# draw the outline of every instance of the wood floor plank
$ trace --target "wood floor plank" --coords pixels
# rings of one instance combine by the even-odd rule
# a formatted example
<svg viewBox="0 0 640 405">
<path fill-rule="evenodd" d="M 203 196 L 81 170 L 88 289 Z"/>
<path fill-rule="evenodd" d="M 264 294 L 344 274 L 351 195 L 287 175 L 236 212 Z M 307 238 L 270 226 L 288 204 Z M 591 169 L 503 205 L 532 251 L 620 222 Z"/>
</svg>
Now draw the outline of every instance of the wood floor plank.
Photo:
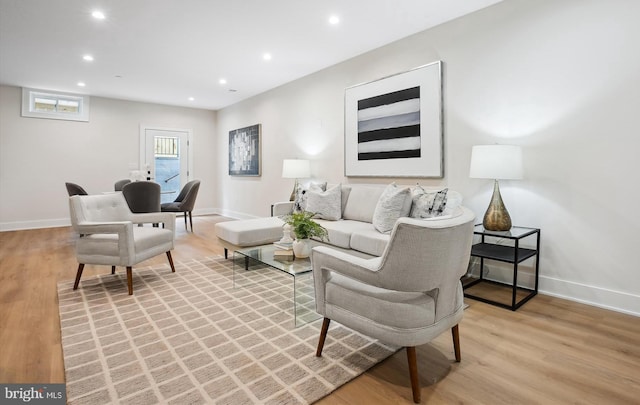
<svg viewBox="0 0 640 405">
<path fill-rule="evenodd" d="M 622 404 L 637 403 L 640 393 L 640 318 L 539 294 L 515 312 L 468 299 L 469 306 L 460 325 L 461 362 L 456 364 L 450 332 L 444 333 L 429 344 L 417 347 L 418 364 L 423 404 L 562 404 L 569 403 L 592 404 Z M 69 227 L 0 233 L 0 383 L 61 383 L 65 382 L 56 291 L 57 281 L 74 279 L 77 266 L 73 248 L 76 237 Z M 413 404 L 405 351 L 401 351 L 317 403 L 325 405 L 343 405 L 357 403 Z M 183 219 L 178 217 L 176 224 L 176 247 L 172 253 L 174 262 L 223 254 L 223 248 L 216 243 L 214 224 L 228 219 L 217 216 L 194 217 L 194 233 L 185 231 Z M 86 265 L 83 277 L 110 273 L 110 267 Z M 161 255 L 138 265 L 166 264 L 166 257 Z M 327 345 L 332 340 L 329 331 Z"/>
</svg>

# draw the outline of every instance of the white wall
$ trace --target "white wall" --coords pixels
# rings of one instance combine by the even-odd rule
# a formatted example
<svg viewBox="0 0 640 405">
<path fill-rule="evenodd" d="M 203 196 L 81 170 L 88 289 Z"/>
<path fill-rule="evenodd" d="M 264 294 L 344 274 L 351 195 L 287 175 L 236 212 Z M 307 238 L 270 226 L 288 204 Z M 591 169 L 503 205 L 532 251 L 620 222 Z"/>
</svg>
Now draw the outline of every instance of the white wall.
<svg viewBox="0 0 640 405">
<path fill-rule="evenodd" d="M 313 176 L 335 182 L 389 182 L 389 179 L 343 178 L 343 96 L 346 87 L 400 72 L 437 60 L 444 61 L 445 178 L 441 180 L 419 180 L 423 184 L 444 184 L 463 193 L 467 205 L 481 218 L 490 198 L 491 181 L 468 178 L 470 151 L 473 144 L 510 143 L 524 146 L 525 180 L 501 182 L 502 194 L 515 224 L 542 228 L 540 291 L 640 316 L 640 265 L 634 252 L 640 239 L 640 216 L 635 214 L 635 203 L 640 201 L 638 115 L 640 104 L 640 2 L 632 0 L 546 0 L 542 1 L 508 0 L 491 7 L 360 56 L 218 112 L 216 150 L 225 151 L 216 162 L 217 187 L 225 191 L 216 195 L 215 205 L 227 214 L 239 217 L 267 215 L 271 201 L 288 198 L 293 181 L 281 178 L 282 158 L 312 158 Z M 263 124 L 262 174 L 261 178 L 228 177 L 227 147 L 229 130 L 257 123 Z M 417 179 L 397 179 L 405 185 Z"/>
<path fill-rule="evenodd" d="M 139 142 L 140 124 L 171 128 L 189 129 L 193 130 L 194 166 L 192 177 L 202 181 L 194 213 L 213 211 L 216 190 L 213 186 L 216 153 L 215 134 L 216 113 L 212 111 L 91 97 L 90 122 L 80 122 L 20 117 L 21 88 L 0 85 L 0 230 L 20 229 L 69 225 L 68 198 L 64 183 L 68 181 L 81 184 L 90 194 L 113 190 L 113 182 L 129 176 L 130 164 L 139 162 Z"/>
</svg>

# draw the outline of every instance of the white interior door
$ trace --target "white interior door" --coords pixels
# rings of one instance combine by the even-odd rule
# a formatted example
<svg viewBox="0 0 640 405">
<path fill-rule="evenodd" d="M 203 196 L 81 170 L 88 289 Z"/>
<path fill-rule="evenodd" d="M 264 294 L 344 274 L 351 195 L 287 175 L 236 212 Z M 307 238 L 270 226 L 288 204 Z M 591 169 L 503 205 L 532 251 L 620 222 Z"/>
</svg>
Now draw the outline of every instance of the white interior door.
<svg viewBox="0 0 640 405">
<path fill-rule="evenodd" d="M 189 180 L 191 165 L 190 143 L 191 137 L 191 130 L 155 128 L 151 127 L 142 127 L 140 137 L 141 146 L 140 169 L 144 178 L 158 183 L 161 187 L 161 203 L 174 201 L 181 189 Z"/>
</svg>

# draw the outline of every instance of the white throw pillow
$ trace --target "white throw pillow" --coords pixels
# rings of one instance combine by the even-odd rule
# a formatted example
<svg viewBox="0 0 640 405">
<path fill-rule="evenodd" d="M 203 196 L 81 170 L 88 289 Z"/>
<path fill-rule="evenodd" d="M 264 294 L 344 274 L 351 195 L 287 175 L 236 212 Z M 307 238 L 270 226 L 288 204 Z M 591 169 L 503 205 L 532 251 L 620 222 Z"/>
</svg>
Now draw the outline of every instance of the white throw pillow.
<svg viewBox="0 0 640 405">
<path fill-rule="evenodd" d="M 299 183 L 296 189 L 294 204 L 294 211 L 297 212 L 306 210 L 307 193 L 312 190 L 321 192 L 326 190 L 327 182 L 321 183 L 310 182 L 305 184 Z"/>
<path fill-rule="evenodd" d="M 340 184 L 339 184 L 325 191 L 320 191 L 310 190 L 307 192 L 306 211 L 315 213 L 314 219 L 315 218 L 330 220 L 337 220 L 341 219 L 341 203 L 342 189 Z"/>
<path fill-rule="evenodd" d="M 372 221 L 375 229 L 382 233 L 390 233 L 395 223 L 401 216 L 406 215 L 406 211 L 407 201 L 412 201 L 409 187 L 398 188 L 394 182 L 386 187 L 379 199 L 375 209 Z"/>
<path fill-rule="evenodd" d="M 429 218 L 442 215 L 445 210 L 447 202 L 447 195 L 448 189 L 446 188 L 437 192 L 426 192 L 421 186 L 417 185 L 414 189 L 412 193 L 413 204 L 409 216 L 413 218 Z"/>
</svg>

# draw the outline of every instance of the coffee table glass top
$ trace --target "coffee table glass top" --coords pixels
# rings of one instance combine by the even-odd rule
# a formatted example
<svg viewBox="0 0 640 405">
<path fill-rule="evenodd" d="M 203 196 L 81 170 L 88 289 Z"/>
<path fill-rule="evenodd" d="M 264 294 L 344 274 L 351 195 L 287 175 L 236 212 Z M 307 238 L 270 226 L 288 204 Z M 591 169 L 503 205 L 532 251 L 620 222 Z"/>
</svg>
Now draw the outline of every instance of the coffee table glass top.
<svg viewBox="0 0 640 405">
<path fill-rule="evenodd" d="M 274 259 L 273 255 L 275 250 L 282 250 L 271 243 L 270 245 L 265 245 L 241 249 L 234 252 L 258 261 L 264 264 L 295 276 L 296 275 L 307 273 L 313 270 L 312 269 L 310 258 L 296 258 L 292 260 Z M 316 246 L 317 242 L 311 240 L 312 246 Z"/>
</svg>

